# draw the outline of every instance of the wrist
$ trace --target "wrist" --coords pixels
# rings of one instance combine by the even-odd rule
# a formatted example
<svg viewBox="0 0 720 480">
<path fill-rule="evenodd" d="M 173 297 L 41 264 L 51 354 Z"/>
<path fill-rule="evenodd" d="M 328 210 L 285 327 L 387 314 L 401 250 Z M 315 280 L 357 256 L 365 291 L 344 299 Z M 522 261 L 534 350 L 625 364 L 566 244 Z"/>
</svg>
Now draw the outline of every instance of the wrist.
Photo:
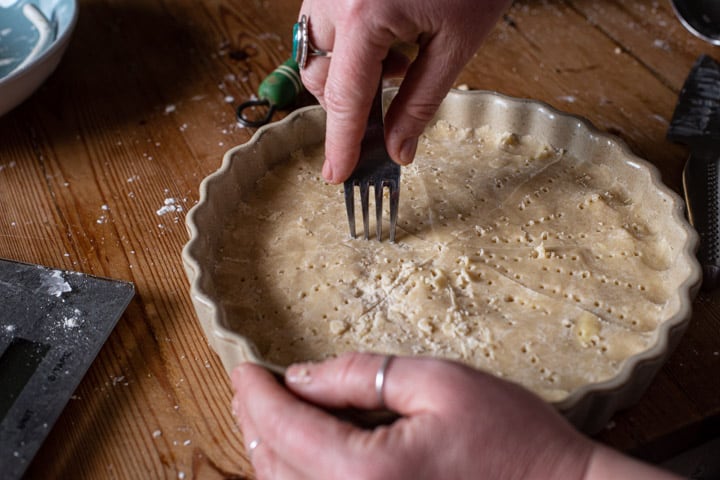
<svg viewBox="0 0 720 480">
<path fill-rule="evenodd" d="M 596 443 L 589 459 L 584 477 L 585 480 L 619 479 L 646 480 L 675 480 L 681 478 L 674 474 L 651 465 L 632 458 L 621 453 L 613 450 L 603 445 Z"/>
</svg>

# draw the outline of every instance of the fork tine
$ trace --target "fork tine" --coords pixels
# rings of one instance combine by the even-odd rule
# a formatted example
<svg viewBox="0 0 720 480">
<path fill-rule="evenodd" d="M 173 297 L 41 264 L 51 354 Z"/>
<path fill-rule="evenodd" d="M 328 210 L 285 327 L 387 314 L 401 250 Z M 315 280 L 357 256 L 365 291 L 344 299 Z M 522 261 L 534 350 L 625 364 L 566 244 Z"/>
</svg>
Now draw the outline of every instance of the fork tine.
<svg viewBox="0 0 720 480">
<path fill-rule="evenodd" d="M 377 240 L 380 241 L 382 240 L 382 215 L 383 197 L 383 193 L 384 183 L 382 179 L 377 179 L 374 186 L 375 197 L 376 217 L 376 230 Z"/>
<path fill-rule="evenodd" d="M 376 227 L 377 240 L 382 242 L 383 189 L 387 186 L 390 192 L 390 241 L 394 243 L 396 230 L 399 202 L 400 174 L 400 166 L 392 161 L 386 149 L 384 135 L 381 85 L 379 85 L 369 115 L 365 134 L 362 141 L 360 154 L 358 162 L 349 178 L 345 182 L 345 199 L 351 236 L 356 237 L 354 198 L 353 190 L 355 186 L 359 186 L 365 240 L 369 240 L 369 190 L 371 186 L 375 189 Z"/>
<path fill-rule="evenodd" d="M 365 180 L 360 182 L 360 186 L 361 206 L 363 221 L 364 231 L 364 239 L 367 240 L 369 239 L 369 182 Z"/>
<path fill-rule="evenodd" d="M 347 213 L 347 218 L 348 218 L 350 234 L 352 238 L 356 238 L 356 233 L 354 199 L 354 186 L 352 182 L 345 182 L 344 186 L 345 202 Z"/>
<path fill-rule="evenodd" d="M 399 206 L 399 198 L 400 192 L 399 185 L 397 181 L 389 182 L 390 202 L 390 242 L 395 243 L 395 238 L 397 222 Z"/>
</svg>

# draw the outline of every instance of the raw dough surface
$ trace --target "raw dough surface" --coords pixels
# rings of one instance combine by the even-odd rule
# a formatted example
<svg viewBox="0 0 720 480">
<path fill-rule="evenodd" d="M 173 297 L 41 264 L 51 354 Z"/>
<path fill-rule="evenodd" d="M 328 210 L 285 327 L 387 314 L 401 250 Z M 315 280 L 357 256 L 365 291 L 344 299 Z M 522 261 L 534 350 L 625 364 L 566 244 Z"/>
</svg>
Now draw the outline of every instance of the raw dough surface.
<svg viewBox="0 0 720 480">
<path fill-rule="evenodd" d="M 676 255 L 654 217 L 655 209 L 629 190 L 616 172 L 600 161 L 582 160 L 533 138 L 483 128 L 461 130 L 441 121 L 422 136 L 415 163 L 403 169 L 397 244 L 349 238 L 341 187 L 325 184 L 318 176 L 323 156 L 320 146 L 296 153 L 286 163 L 270 171 L 245 198 L 223 232 L 221 260 L 214 269 L 227 323 L 254 342 L 263 358 L 278 364 L 320 359 L 345 351 L 358 350 L 440 356 L 460 360 L 528 387 L 549 401 L 561 400 L 578 387 L 615 376 L 626 358 L 649 347 L 659 322 L 668 317 L 669 299 L 674 287 L 668 272 Z"/>
</svg>

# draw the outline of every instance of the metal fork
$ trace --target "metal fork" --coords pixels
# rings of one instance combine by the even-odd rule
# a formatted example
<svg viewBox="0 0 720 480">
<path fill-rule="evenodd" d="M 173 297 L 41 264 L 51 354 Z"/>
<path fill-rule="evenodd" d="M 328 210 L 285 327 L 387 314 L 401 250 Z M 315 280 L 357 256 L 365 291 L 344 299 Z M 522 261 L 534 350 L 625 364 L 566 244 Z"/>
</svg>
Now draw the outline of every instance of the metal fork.
<svg viewBox="0 0 720 480">
<path fill-rule="evenodd" d="M 400 166 L 391 159 L 386 149 L 384 135 L 382 100 L 382 81 L 375 95 L 368 120 L 366 132 L 361 144 L 361 150 L 359 162 L 351 175 L 344 183 L 345 201 L 351 237 L 356 238 L 355 215 L 354 186 L 359 186 L 365 239 L 369 240 L 369 189 L 370 185 L 374 186 L 376 214 L 376 233 L 378 242 L 382 240 L 382 219 L 383 189 L 387 186 L 389 190 L 390 210 L 390 231 L 389 238 L 390 242 L 394 242 L 395 238 L 399 204 Z"/>
</svg>

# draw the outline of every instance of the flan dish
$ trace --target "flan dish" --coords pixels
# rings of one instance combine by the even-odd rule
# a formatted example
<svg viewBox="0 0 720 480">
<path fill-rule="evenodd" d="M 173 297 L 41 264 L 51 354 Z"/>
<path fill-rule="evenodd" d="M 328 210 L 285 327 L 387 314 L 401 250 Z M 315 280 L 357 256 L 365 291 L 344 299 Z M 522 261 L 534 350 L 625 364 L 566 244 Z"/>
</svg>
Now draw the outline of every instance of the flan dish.
<svg viewBox="0 0 720 480">
<path fill-rule="evenodd" d="M 654 167 L 632 155 L 622 143 L 595 130 L 585 122 L 536 102 L 518 100 L 487 92 L 452 92 L 420 140 L 415 163 L 403 168 L 397 243 L 349 238 L 341 187 L 325 184 L 320 177 L 324 116 L 318 107 L 296 113 L 276 125 L 259 131 L 250 143 L 227 152 L 222 168 L 203 183 L 201 203 L 187 217 L 191 238 L 184 252 L 194 302 L 206 333 L 229 370 L 242 359 L 282 368 L 295 361 L 317 360 L 355 350 L 411 355 L 429 355 L 458 360 L 525 386 L 558 407 L 580 428 L 591 431 L 601 428 L 614 411 L 636 401 L 677 342 L 690 319 L 690 304 L 701 277 L 693 253 L 698 238 L 682 217 L 682 201 L 660 182 Z"/>
</svg>

